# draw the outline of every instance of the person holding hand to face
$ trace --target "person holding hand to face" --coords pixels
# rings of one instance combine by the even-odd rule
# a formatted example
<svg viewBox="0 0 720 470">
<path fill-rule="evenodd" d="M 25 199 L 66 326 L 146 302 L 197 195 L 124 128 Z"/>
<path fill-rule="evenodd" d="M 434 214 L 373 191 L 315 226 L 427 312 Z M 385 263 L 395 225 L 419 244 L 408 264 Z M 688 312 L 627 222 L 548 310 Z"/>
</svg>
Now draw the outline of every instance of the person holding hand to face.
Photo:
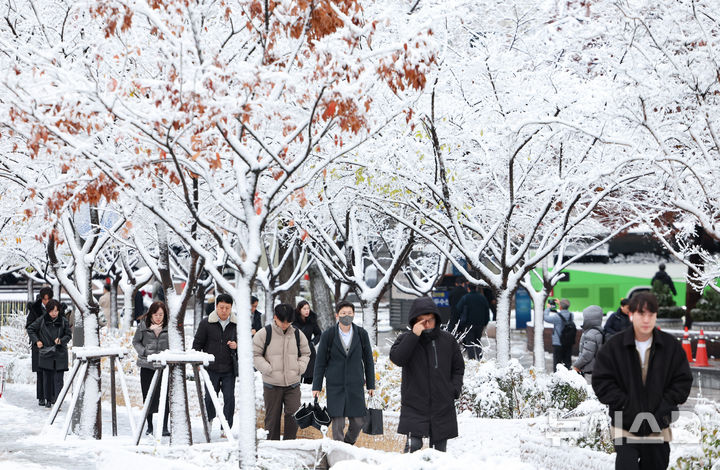
<svg viewBox="0 0 720 470">
<path fill-rule="evenodd" d="M 390 351 L 390 360 L 402 368 L 401 399 L 401 407 L 398 433 L 408 435 L 404 452 L 413 452 L 422 448 L 424 437 L 428 437 L 430 446 L 440 451 L 446 451 L 447 440 L 458 436 L 458 428 L 454 402 L 460 395 L 463 383 L 464 363 L 460 347 L 453 335 L 439 328 L 441 321 L 439 310 L 431 297 L 420 297 L 413 302 L 409 315 L 409 324 L 412 330 L 401 334 L 397 338 Z"/>
</svg>

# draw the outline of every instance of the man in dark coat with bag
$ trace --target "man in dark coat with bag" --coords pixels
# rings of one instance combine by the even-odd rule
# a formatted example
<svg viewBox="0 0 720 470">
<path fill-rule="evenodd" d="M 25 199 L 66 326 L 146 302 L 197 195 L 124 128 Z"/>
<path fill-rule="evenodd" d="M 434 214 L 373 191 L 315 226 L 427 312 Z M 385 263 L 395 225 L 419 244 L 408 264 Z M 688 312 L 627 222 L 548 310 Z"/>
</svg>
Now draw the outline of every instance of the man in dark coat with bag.
<svg viewBox="0 0 720 470">
<path fill-rule="evenodd" d="M 369 396 L 374 395 L 375 377 L 372 349 L 367 331 L 363 328 L 353 324 L 354 314 L 354 305 L 349 302 L 340 302 L 336 309 L 337 326 L 329 328 L 322 334 L 318 347 L 313 377 L 313 396 L 317 397 L 322 389 L 323 377 L 327 382 L 327 411 L 332 420 L 332 438 L 338 440 L 351 444 L 355 443 L 362 428 L 365 415 L 367 414 L 363 387 L 367 387 Z M 346 417 L 349 422 L 347 433 L 344 432 Z"/>
<path fill-rule="evenodd" d="M 28 313 L 25 325 L 26 329 L 37 320 L 46 314 L 46 305 L 53 297 L 53 290 L 49 287 L 42 287 L 39 292 L 36 301 L 28 304 Z M 43 389 L 43 370 L 38 367 L 38 348 L 35 342 L 30 339 L 31 347 L 31 361 L 32 371 L 36 373 L 36 396 L 39 406 L 45 406 L 46 402 Z"/>
<path fill-rule="evenodd" d="M 422 437 L 429 437 L 430 446 L 440 451 L 446 451 L 447 440 L 458 436 L 458 428 L 454 402 L 460 396 L 463 383 L 464 363 L 460 347 L 452 334 L 440 329 L 441 318 L 438 308 L 430 297 L 420 297 L 413 302 L 409 315 L 409 323 L 412 330 L 399 335 L 389 352 L 391 361 L 402 368 L 401 407 L 398 433 L 408 435 L 405 452 L 413 452 L 422 448 Z"/>
<path fill-rule="evenodd" d="M 593 368 L 592 385 L 598 399 L 602 403 L 608 405 L 611 419 L 611 433 L 614 439 L 616 454 L 615 468 L 619 470 L 648 469 L 664 469 L 668 467 L 670 450 L 669 443 L 672 437 L 669 426 L 672 421 L 677 418 L 678 405 L 684 403 L 689 395 L 693 380 L 686 356 L 679 341 L 673 336 L 655 328 L 658 309 L 657 299 L 652 293 L 635 293 L 629 301 L 632 326 L 609 338 L 597 354 Z"/>
</svg>

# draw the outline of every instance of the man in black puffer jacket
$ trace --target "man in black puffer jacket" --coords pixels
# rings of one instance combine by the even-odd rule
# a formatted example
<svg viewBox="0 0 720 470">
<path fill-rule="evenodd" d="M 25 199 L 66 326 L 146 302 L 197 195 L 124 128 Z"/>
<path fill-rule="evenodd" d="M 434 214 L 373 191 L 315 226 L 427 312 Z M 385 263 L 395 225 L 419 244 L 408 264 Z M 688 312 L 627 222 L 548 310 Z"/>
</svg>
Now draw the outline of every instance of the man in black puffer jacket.
<svg viewBox="0 0 720 470">
<path fill-rule="evenodd" d="M 208 317 L 200 322 L 194 338 L 192 349 L 209 353 L 214 355 L 215 360 L 206 368 L 216 394 L 221 390 L 224 401 L 223 413 L 230 427 L 232 428 L 235 403 L 234 393 L 237 361 L 237 319 L 232 310 L 233 298 L 227 294 L 219 294 L 216 299 L 216 308 Z M 208 393 L 206 391 L 205 402 L 209 422 L 216 417 L 216 410 Z"/>
<path fill-rule="evenodd" d="M 464 363 L 460 347 L 453 335 L 440 329 L 441 318 L 437 306 L 430 297 L 420 297 L 413 302 L 409 315 L 409 321 L 412 331 L 406 332 L 398 336 L 390 351 L 390 358 L 392 362 L 403 368 L 401 390 L 401 408 L 398 433 L 408 435 L 405 452 L 413 452 L 422 448 L 422 437 L 429 437 L 430 446 L 440 451 L 446 451 L 447 440 L 458 436 L 458 428 L 454 402 L 460 395 L 463 383 Z"/>
<path fill-rule="evenodd" d="M 593 370 L 592 385 L 599 401 L 609 407 L 616 453 L 616 469 L 626 470 L 639 469 L 666 469 L 669 462 L 670 423 L 676 418 L 674 414 L 689 395 L 693 380 L 687 359 L 678 340 L 673 335 L 655 329 L 658 309 L 657 299 L 652 293 L 635 293 L 630 300 L 630 316 L 632 326 L 611 337 L 597 353 Z"/>
</svg>

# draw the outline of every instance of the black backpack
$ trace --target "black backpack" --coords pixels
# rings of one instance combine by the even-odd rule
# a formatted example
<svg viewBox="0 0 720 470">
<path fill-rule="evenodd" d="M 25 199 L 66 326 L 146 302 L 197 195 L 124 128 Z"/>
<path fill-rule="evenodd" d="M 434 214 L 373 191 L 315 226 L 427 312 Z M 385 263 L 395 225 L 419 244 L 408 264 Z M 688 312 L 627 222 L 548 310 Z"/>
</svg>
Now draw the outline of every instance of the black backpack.
<svg viewBox="0 0 720 470">
<path fill-rule="evenodd" d="M 266 325 L 265 328 L 266 334 L 266 338 L 263 351 L 263 357 L 265 356 L 267 348 L 271 341 L 272 335 L 272 325 Z M 296 341 L 298 358 L 302 357 L 301 356 L 300 345 L 299 330 L 293 326 L 291 326 L 294 330 L 295 339 Z"/>
<path fill-rule="evenodd" d="M 576 326 L 572 318 L 572 313 L 567 320 L 558 312 L 562 322 L 560 336 L 560 342 L 562 347 L 571 347 L 575 344 L 576 340 L 577 330 Z"/>
</svg>

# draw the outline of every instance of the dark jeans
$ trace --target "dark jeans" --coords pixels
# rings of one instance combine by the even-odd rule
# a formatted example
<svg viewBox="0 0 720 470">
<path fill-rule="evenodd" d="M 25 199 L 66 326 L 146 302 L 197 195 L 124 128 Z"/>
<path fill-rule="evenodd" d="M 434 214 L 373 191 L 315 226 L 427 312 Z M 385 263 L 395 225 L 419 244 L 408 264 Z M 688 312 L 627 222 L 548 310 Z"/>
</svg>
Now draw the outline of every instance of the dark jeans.
<svg viewBox="0 0 720 470">
<path fill-rule="evenodd" d="M 463 343 L 468 355 L 468 359 L 481 359 L 483 355 L 482 347 L 480 344 L 485 326 L 471 326 L 468 331 L 463 341 Z"/>
<path fill-rule="evenodd" d="M 423 438 L 420 436 L 416 436 L 408 434 L 406 445 L 403 453 L 411 453 L 421 449 L 423 445 Z M 434 448 L 439 451 L 446 452 L 447 438 L 436 442 L 431 439 L 430 440 L 430 447 Z"/>
<path fill-rule="evenodd" d="M 36 371 L 37 378 L 36 383 L 36 395 L 38 400 L 44 400 L 45 398 L 44 389 L 43 370 L 38 367 Z"/>
<path fill-rule="evenodd" d="M 622 439 L 623 445 L 615 445 L 616 455 L 615 470 L 662 470 L 667 469 L 669 462 L 670 447 L 668 443 L 657 444 L 643 443 L 627 444 L 626 439 Z"/>
<path fill-rule="evenodd" d="M 232 429 L 233 423 L 233 418 L 235 406 L 235 398 L 234 394 L 235 384 L 235 376 L 232 371 L 221 374 L 209 370 L 207 371 L 216 394 L 221 390 L 224 402 L 223 411 L 224 416 L 229 425 Z M 209 422 L 216 417 L 216 411 L 209 394 L 206 388 L 205 403 Z"/>
<path fill-rule="evenodd" d="M 553 372 L 555 372 L 558 364 L 562 363 L 567 369 L 571 369 L 571 359 L 572 347 L 568 347 L 558 346 L 553 345 Z"/>
<path fill-rule="evenodd" d="M 43 391 L 46 402 L 55 403 L 56 400 L 64 384 L 64 371 L 58 371 L 50 369 L 42 369 Z"/>
<path fill-rule="evenodd" d="M 153 427 L 153 414 L 157 412 L 159 408 L 159 400 L 161 389 L 161 375 L 160 375 L 156 384 L 152 400 L 149 409 L 149 413 L 147 419 L 147 427 L 152 433 Z M 155 369 L 140 367 L 140 380 L 143 399 L 144 403 L 149 391 Z M 163 422 L 163 430 L 167 430 L 169 411 L 170 405 L 168 400 L 166 404 Z"/>
<path fill-rule="evenodd" d="M 283 440 L 290 440 L 296 438 L 298 427 L 293 415 L 300 408 L 301 395 L 299 383 L 292 386 L 272 386 L 268 384 L 264 384 L 263 388 L 265 409 L 265 417 L 264 421 L 265 429 L 268 433 L 267 440 L 280 440 L 281 420 L 284 413 L 284 427 Z"/>
</svg>

